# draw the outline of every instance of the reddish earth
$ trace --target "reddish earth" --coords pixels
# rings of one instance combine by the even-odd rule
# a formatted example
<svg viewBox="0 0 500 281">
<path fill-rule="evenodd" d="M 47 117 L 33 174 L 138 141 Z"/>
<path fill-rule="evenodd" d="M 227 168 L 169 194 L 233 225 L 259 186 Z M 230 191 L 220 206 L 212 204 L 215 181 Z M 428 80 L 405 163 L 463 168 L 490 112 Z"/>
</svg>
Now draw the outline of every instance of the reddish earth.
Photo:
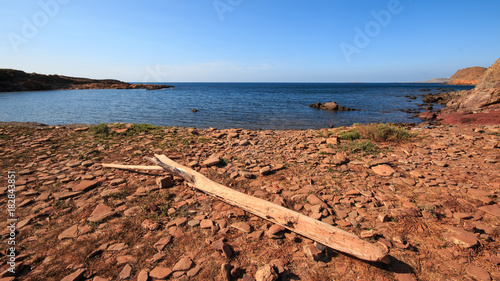
<svg viewBox="0 0 500 281">
<path fill-rule="evenodd" d="M 16 280 L 225 280 L 500 280 L 500 164 L 500 126 L 468 125 L 406 128 L 415 136 L 400 142 L 386 142 L 363 140 L 342 140 L 338 138 L 347 128 L 299 131 L 268 131 L 199 129 L 129 126 L 115 125 L 124 132 L 115 134 L 102 127 L 76 129 L 61 127 L 33 127 L 0 126 L 0 209 L 0 219 L 6 227 L 8 202 L 7 171 L 16 171 Z M 216 182 L 253 196 L 284 206 L 345 230 L 389 251 L 392 258 L 389 264 L 374 264 L 361 261 L 325 247 L 188 187 L 181 178 L 170 177 L 164 172 L 140 172 L 105 169 L 99 163 L 119 163 L 133 165 L 149 165 L 143 158 L 157 153 L 166 155 L 183 165 L 189 166 Z M 6 252 L 11 231 L 5 227 L 0 232 L 2 243 L 0 280 L 10 280 Z"/>
<path fill-rule="evenodd" d="M 441 123 L 446 124 L 472 124 L 495 125 L 500 124 L 500 110 L 494 110 L 496 111 L 473 113 L 464 113 L 462 112 L 446 113 L 439 115 L 438 119 Z"/>
</svg>

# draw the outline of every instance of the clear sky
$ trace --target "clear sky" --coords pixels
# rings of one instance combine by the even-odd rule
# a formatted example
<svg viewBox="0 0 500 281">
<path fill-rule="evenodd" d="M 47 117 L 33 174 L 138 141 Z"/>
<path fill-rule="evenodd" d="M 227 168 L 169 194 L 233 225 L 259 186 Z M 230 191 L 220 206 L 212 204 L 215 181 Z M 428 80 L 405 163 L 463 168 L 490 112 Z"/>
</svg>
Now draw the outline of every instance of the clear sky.
<svg viewBox="0 0 500 281">
<path fill-rule="evenodd" d="M 0 0 L 0 68 L 12 68 L 32 72 L 96 78 L 111 78 L 134 82 L 394 82 L 418 81 L 450 76 L 458 69 L 473 66 L 491 66 L 500 56 L 500 0 L 473 1 L 457 0 L 432 1 L 428 0 L 317 0 L 313 1 L 297 0 L 106 0 Z"/>
</svg>

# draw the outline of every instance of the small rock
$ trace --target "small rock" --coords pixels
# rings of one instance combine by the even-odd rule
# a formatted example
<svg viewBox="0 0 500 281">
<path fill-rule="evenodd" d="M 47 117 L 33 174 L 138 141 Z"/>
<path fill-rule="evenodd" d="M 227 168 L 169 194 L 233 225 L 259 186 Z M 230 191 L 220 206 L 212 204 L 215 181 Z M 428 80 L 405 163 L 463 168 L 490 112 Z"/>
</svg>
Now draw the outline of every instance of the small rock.
<svg viewBox="0 0 500 281">
<path fill-rule="evenodd" d="M 78 224 L 73 226 L 67 229 L 60 234 L 59 234 L 58 238 L 59 240 L 76 238 L 78 236 L 79 232 Z"/>
<path fill-rule="evenodd" d="M 255 277 L 256 281 L 274 281 L 278 279 L 278 272 L 277 274 L 276 269 L 273 265 L 267 264 L 259 269 L 256 273 Z"/>
<path fill-rule="evenodd" d="M 195 267 L 188 271 L 186 274 L 189 278 L 193 278 L 194 277 L 200 272 L 201 268 L 200 266 L 195 266 Z"/>
<path fill-rule="evenodd" d="M 491 277 L 489 273 L 484 269 L 480 267 L 472 265 L 470 265 L 466 267 L 466 273 L 473 278 L 479 281 L 490 281 L 491 279 Z"/>
<path fill-rule="evenodd" d="M 211 155 L 213 156 L 211 156 L 203 162 L 203 165 L 209 167 L 214 166 L 219 164 L 221 160 L 220 160 L 219 156 Z"/>
<path fill-rule="evenodd" d="M 449 232 L 444 234 L 445 239 L 446 238 L 452 242 L 459 245 L 460 246 L 465 248 L 469 248 L 474 246 L 478 244 L 478 242 L 477 238 L 473 233 L 463 230 L 463 229 L 452 226 L 445 226 L 445 227 Z"/>
<path fill-rule="evenodd" d="M 137 281 L 148 281 L 149 277 L 149 275 L 147 271 L 145 270 L 141 270 L 139 274 L 138 273 Z"/>
<path fill-rule="evenodd" d="M 275 224 L 271 226 L 267 232 L 270 238 L 276 239 L 280 239 L 284 237 L 284 233 L 282 233 L 286 230 L 283 226 Z"/>
<path fill-rule="evenodd" d="M 200 226 L 202 229 L 206 229 L 211 228 L 214 226 L 213 221 L 208 219 L 205 219 L 200 222 Z"/>
<path fill-rule="evenodd" d="M 77 281 L 82 280 L 83 277 L 85 272 L 86 272 L 86 269 L 78 269 L 78 270 L 67 276 L 61 279 L 61 281 Z"/>
<path fill-rule="evenodd" d="M 318 249 L 312 244 L 306 244 L 308 245 L 304 245 L 304 253 L 309 257 L 316 261 L 320 260 L 322 256 L 322 251 L 321 251 Z"/>
<path fill-rule="evenodd" d="M 375 174 L 382 176 L 390 176 L 396 172 L 393 168 L 388 165 L 384 164 L 382 165 L 375 166 L 371 168 Z"/>
<path fill-rule="evenodd" d="M 271 167 L 267 166 L 264 167 L 259 170 L 260 174 L 264 175 L 268 175 L 272 173 L 272 171 Z"/>
<path fill-rule="evenodd" d="M 125 183 L 125 179 L 121 178 L 117 178 L 119 179 L 113 179 L 110 183 L 111 186 L 114 186 L 119 185 L 123 183 Z"/>
<path fill-rule="evenodd" d="M 74 191 L 80 191 L 85 192 L 98 185 L 99 183 L 99 181 L 93 180 L 84 180 L 75 186 L 71 188 Z"/>
<path fill-rule="evenodd" d="M 131 275 L 132 267 L 128 264 L 125 265 L 125 266 L 119 274 L 118 276 L 118 280 L 125 280 L 129 279 Z"/>
<path fill-rule="evenodd" d="M 479 209 L 485 212 L 495 216 L 500 217 L 500 208 L 498 204 L 496 205 L 489 205 L 480 207 Z"/>
<path fill-rule="evenodd" d="M 145 229 L 152 231 L 158 229 L 159 225 L 157 222 L 153 221 L 150 219 L 145 219 L 141 224 L 141 226 Z"/>
<path fill-rule="evenodd" d="M 171 269 L 159 266 L 157 266 L 149 274 L 151 278 L 162 279 L 166 279 L 172 272 L 172 270 Z"/>
<path fill-rule="evenodd" d="M 177 271 L 186 271 L 190 269 L 193 264 L 192 260 L 188 257 L 183 257 L 185 258 L 181 258 L 174 266 L 172 270 L 172 271 L 176 272 Z"/>
<path fill-rule="evenodd" d="M 231 225 L 231 227 L 235 228 L 241 231 L 246 233 L 250 233 L 251 231 L 251 226 L 248 224 L 244 222 L 236 222 Z"/>
<path fill-rule="evenodd" d="M 112 208 L 104 204 L 100 203 L 94 210 L 90 217 L 87 220 L 91 222 L 96 222 L 107 219 L 108 218 L 114 215 L 115 213 L 112 209 Z"/>
<path fill-rule="evenodd" d="M 169 175 L 169 176 L 157 178 L 156 181 L 157 185 L 160 189 L 165 188 L 172 187 L 173 185 L 173 176 Z"/>
<path fill-rule="evenodd" d="M 171 236 L 168 236 L 161 238 L 159 241 L 154 244 L 154 248 L 158 250 L 158 251 L 162 251 L 166 246 L 167 245 L 172 241 L 172 237 Z"/>
</svg>

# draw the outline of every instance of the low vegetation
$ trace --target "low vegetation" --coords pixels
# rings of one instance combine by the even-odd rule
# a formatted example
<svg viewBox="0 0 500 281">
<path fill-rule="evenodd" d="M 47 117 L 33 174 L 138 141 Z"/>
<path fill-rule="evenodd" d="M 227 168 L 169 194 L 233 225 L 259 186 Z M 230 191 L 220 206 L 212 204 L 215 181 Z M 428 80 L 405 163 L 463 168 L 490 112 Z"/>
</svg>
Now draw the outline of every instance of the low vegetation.
<svg viewBox="0 0 500 281">
<path fill-rule="evenodd" d="M 365 139 L 378 142 L 399 142 L 407 140 L 415 136 L 404 129 L 396 125 L 392 124 L 381 124 L 357 125 L 347 131 L 341 132 L 339 138 L 345 140 L 351 140 Z"/>
</svg>

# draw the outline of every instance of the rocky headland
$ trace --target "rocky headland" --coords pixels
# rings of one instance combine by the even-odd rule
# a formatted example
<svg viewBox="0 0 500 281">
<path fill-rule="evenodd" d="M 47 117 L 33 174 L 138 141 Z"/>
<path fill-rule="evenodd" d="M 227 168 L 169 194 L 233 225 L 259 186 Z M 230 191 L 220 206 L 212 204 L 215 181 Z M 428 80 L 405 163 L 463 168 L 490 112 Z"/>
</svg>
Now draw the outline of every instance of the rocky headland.
<svg viewBox="0 0 500 281">
<path fill-rule="evenodd" d="M 375 125 L 317 130 L 293 131 L 227 130 L 162 127 L 140 124 L 115 124 L 91 126 L 47 126 L 31 123 L 25 126 L 0 125 L 0 166 L 3 172 L 0 176 L 0 219 L 7 225 L 8 189 L 7 171 L 15 171 L 16 220 L 15 244 L 17 280 L 337 280 L 500 280 L 500 205 L 500 157 L 500 127 L 475 125 L 402 127 L 387 125 Z M 391 259 L 388 264 L 371 264 L 342 254 L 189 187 L 184 179 L 157 171 L 128 171 L 103 168 L 101 162 L 134 165 L 151 165 L 143 157 L 162 153 L 179 163 L 192 168 L 214 181 L 242 192 L 277 204 L 345 230 L 389 252 Z M 9 275 L 8 252 L 0 255 L 2 280 L 14 280 Z M 0 233 L 5 246 L 13 234 L 5 226 Z"/>
<path fill-rule="evenodd" d="M 132 84 L 117 80 L 107 79 L 103 80 L 83 78 L 70 77 L 58 75 L 46 75 L 34 73 L 27 73 L 23 71 L 10 69 L 0 69 L 0 92 L 34 91 L 47 90 L 89 89 L 140 89 L 155 90 L 173 87 L 169 85 L 136 84 Z"/>
<path fill-rule="evenodd" d="M 461 69 L 456 72 L 445 84 L 454 85 L 477 85 L 481 79 L 487 68 L 481 67 L 468 67 L 470 68 Z"/>
<path fill-rule="evenodd" d="M 474 89 L 455 92 L 444 92 L 437 94 L 425 94 L 423 101 L 426 103 L 438 103 L 446 106 L 445 108 L 436 112 L 425 112 L 420 115 L 425 120 L 435 118 L 437 115 L 437 120 L 442 123 L 457 124 L 463 123 L 478 124 L 500 124 L 500 58 L 495 63 L 484 72 Z"/>
</svg>

